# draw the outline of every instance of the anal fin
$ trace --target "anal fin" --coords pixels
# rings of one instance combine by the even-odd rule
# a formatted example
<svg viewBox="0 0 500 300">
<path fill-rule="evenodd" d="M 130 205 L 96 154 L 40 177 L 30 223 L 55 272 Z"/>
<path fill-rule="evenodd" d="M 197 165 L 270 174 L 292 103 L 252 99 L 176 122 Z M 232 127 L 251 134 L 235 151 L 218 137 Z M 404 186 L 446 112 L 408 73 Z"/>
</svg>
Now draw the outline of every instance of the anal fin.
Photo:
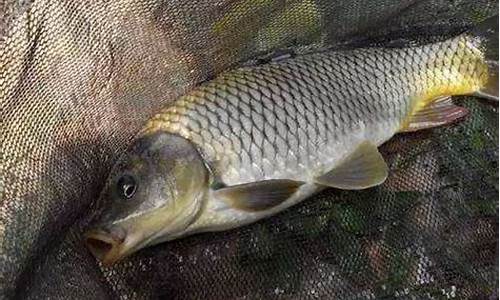
<svg viewBox="0 0 500 300">
<path fill-rule="evenodd" d="M 398 130 L 401 132 L 411 132 L 419 130 L 432 128 L 452 123 L 462 118 L 468 114 L 468 109 L 454 105 L 451 99 L 448 95 L 447 97 L 441 97 L 415 112 L 405 121 L 403 126 Z"/>
<path fill-rule="evenodd" d="M 272 179 L 263 181 L 249 183 L 225 187 L 214 191 L 214 196 L 221 199 L 233 207 L 239 209 L 247 211 L 260 211 L 271 208 L 280 204 L 290 198 L 298 189 L 303 183 L 297 181 L 285 179 Z"/>
<path fill-rule="evenodd" d="M 357 190 L 369 188 L 380 184 L 384 182 L 388 175 L 388 168 L 382 156 L 379 152 L 376 146 L 369 142 L 362 142 L 356 149 L 356 150 L 343 160 L 342 163 L 327 173 L 319 177 L 315 178 L 315 183 L 336 188 L 350 190 Z"/>
</svg>

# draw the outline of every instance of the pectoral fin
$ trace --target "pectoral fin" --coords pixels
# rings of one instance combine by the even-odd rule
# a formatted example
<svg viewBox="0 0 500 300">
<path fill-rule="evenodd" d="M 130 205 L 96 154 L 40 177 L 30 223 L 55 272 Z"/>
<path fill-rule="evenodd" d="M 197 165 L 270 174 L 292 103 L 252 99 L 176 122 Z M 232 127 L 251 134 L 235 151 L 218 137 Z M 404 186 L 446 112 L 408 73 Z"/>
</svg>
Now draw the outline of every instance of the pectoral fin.
<svg viewBox="0 0 500 300">
<path fill-rule="evenodd" d="M 252 211 L 261 211 L 279 205 L 291 197 L 303 183 L 291 180 L 281 179 L 275 179 L 225 187 L 214 191 L 214 196 L 225 201 L 230 205 L 241 210 Z"/>
<path fill-rule="evenodd" d="M 400 130 L 400 132 L 409 132 L 436 127 L 443 125 L 452 123 L 468 114 L 468 109 L 454 105 L 450 97 L 442 97 L 435 100 L 431 103 L 416 111 L 410 116 L 408 118 Z"/>
<path fill-rule="evenodd" d="M 344 160 L 341 164 L 329 172 L 315 179 L 316 184 L 328 186 L 341 189 L 354 190 L 364 189 L 378 185 L 384 182 L 387 177 L 388 172 L 388 168 L 383 158 L 379 152 L 376 146 L 369 142 L 362 142 L 353 153 L 346 158 Z"/>
</svg>

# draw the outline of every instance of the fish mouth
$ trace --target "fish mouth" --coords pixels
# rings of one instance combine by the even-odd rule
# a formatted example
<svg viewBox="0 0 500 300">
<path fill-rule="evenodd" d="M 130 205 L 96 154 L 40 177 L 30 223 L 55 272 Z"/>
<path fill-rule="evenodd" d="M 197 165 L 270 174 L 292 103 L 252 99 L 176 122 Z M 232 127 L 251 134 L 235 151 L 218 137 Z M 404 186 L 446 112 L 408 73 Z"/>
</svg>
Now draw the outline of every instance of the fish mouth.
<svg viewBox="0 0 500 300">
<path fill-rule="evenodd" d="M 113 228 L 107 229 L 99 228 L 90 230 L 85 233 L 85 242 L 90 251 L 96 258 L 102 262 L 104 266 L 109 266 L 126 256 L 129 251 L 126 246 L 126 235 L 124 230 L 120 228 L 114 227 Z"/>
</svg>

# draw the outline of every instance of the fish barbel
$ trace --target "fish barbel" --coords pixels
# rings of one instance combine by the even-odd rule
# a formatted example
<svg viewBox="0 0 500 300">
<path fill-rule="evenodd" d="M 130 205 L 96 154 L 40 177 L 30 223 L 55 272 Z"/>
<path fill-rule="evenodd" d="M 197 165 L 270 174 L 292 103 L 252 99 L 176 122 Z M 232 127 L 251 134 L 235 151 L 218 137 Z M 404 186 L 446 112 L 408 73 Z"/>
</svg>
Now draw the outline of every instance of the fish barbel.
<svg viewBox="0 0 500 300">
<path fill-rule="evenodd" d="M 492 39 L 487 30 L 493 26 L 487 27 L 438 43 L 405 48 L 366 48 L 347 51 L 327 51 L 229 71 L 183 96 L 148 122 L 127 152 L 113 169 L 101 197 L 107 204 L 99 226 L 87 233 L 87 242 L 92 252 L 105 263 L 109 264 L 146 246 L 199 232 L 224 230 L 244 225 L 277 213 L 301 201 L 318 191 L 327 187 L 352 190 L 363 189 L 381 184 L 387 176 L 387 165 L 376 148 L 397 133 L 430 128 L 451 123 L 465 116 L 468 111 L 452 103 L 450 96 L 475 94 L 487 98 L 498 98 L 498 65 L 487 57 Z"/>
</svg>

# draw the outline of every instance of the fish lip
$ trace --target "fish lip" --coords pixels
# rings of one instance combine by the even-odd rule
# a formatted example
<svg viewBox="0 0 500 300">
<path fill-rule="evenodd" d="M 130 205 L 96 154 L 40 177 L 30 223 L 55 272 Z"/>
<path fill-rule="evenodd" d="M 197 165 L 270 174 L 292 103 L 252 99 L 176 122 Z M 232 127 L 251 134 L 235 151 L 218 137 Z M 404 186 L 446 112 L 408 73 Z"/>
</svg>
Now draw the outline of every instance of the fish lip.
<svg viewBox="0 0 500 300">
<path fill-rule="evenodd" d="M 84 234 L 86 244 L 91 253 L 107 267 L 112 265 L 124 257 L 125 257 L 127 250 L 125 246 L 126 236 L 125 231 L 120 228 L 113 227 L 109 229 L 99 228 L 91 229 Z"/>
</svg>

